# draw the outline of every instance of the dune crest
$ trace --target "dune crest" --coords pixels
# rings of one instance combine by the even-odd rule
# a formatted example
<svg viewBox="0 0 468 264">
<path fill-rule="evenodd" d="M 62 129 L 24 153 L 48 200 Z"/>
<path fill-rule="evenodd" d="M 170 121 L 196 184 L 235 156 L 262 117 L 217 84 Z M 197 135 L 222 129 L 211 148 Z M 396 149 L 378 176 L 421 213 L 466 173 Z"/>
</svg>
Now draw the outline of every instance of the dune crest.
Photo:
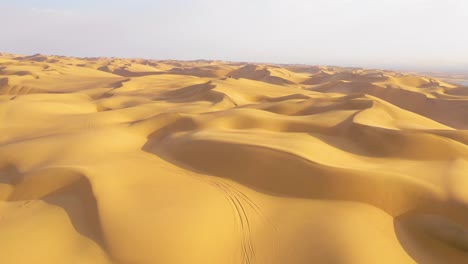
<svg viewBox="0 0 468 264">
<path fill-rule="evenodd" d="M 0 263 L 129 263 L 202 264 L 403 263 L 468 263 L 468 88 L 430 77 L 382 70 L 298 65 L 272 65 L 199 60 L 187 61 L 105 58 L 78 58 L 41 55 L 24 56 L 0 53 Z"/>
</svg>

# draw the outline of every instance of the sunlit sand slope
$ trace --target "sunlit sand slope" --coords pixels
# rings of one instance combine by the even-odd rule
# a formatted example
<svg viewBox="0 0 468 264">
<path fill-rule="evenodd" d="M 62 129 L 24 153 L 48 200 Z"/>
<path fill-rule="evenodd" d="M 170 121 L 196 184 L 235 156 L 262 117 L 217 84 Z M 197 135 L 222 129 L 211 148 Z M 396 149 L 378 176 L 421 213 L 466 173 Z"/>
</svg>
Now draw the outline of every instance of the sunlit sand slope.
<svg viewBox="0 0 468 264">
<path fill-rule="evenodd" d="M 97 58 L 82 59 L 44 55 L 22 56 L 3 54 L 0 58 L 0 263 L 119 263 L 203 264 L 418 263 L 468 263 L 468 89 L 432 78 L 388 71 L 296 65 L 276 65 L 199 61 L 186 62 Z"/>
</svg>

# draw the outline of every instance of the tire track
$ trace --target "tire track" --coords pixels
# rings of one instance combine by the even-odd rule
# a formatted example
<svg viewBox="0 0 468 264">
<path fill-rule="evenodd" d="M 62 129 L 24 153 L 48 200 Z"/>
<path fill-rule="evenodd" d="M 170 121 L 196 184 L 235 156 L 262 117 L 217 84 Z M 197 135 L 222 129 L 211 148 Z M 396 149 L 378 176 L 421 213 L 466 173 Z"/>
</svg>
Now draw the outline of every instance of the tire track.
<svg viewBox="0 0 468 264">
<path fill-rule="evenodd" d="M 223 192 L 223 193 L 230 203 L 234 210 L 236 215 L 236 219 L 239 224 L 240 229 L 242 238 L 241 239 L 241 248 L 242 252 L 241 259 L 241 263 L 246 264 L 250 264 L 254 263 L 255 257 L 255 252 L 252 241 L 251 224 L 246 209 L 241 201 L 236 194 L 227 184 L 221 182 L 215 181 L 210 182 Z"/>
<path fill-rule="evenodd" d="M 236 222 L 238 223 L 242 237 L 240 243 L 242 256 L 241 257 L 241 263 L 246 264 L 251 264 L 255 263 L 256 257 L 256 252 L 252 237 L 253 224 L 252 223 L 252 216 L 256 217 L 262 221 L 267 223 L 268 226 L 272 227 L 274 233 L 277 231 L 275 227 L 264 214 L 260 207 L 247 195 L 227 182 L 216 179 L 210 179 L 206 182 L 211 184 L 222 192 L 233 208 L 236 218 Z"/>
<path fill-rule="evenodd" d="M 263 222 L 265 222 L 276 232 L 277 230 L 275 225 L 266 216 L 262 210 L 250 197 L 230 184 L 226 182 L 221 183 L 223 184 L 237 196 L 242 202 L 247 204 Z"/>
<path fill-rule="evenodd" d="M 99 126 L 97 123 L 90 120 L 84 120 L 78 127 L 78 129 L 82 130 L 84 134 L 85 133 L 91 133 L 97 130 Z"/>
</svg>

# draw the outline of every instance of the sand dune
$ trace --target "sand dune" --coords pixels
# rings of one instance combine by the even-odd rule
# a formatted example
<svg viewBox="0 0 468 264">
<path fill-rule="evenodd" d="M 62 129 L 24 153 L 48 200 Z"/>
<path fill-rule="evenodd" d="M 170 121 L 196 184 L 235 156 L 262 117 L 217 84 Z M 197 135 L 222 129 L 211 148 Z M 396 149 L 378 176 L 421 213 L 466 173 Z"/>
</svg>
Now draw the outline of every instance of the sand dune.
<svg viewBox="0 0 468 264">
<path fill-rule="evenodd" d="M 77 58 L 40 55 L 27 56 L 0 54 L 0 259 L 2 263 L 156 263 L 174 264 L 199 263 L 267 264 L 302 263 L 468 263 L 468 88 L 430 77 L 381 70 L 314 66 L 249 64 L 214 61 L 156 61 L 143 59 Z"/>
</svg>

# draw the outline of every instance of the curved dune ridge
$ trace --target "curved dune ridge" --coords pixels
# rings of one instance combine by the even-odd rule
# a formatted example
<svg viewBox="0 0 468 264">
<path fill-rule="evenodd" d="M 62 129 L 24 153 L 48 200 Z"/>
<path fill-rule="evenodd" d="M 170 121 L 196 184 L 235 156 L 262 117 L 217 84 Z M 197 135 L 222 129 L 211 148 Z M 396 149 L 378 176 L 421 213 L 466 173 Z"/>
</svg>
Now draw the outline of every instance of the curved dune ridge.
<svg viewBox="0 0 468 264">
<path fill-rule="evenodd" d="M 468 263 L 468 88 L 425 76 L 381 70 L 314 66 L 235 63 L 216 61 L 158 61 L 142 59 L 80 58 L 40 55 L 26 56 L 0 54 L 0 263 L 154 263 L 175 264 L 198 263 L 212 264 L 357 263 Z"/>
</svg>

